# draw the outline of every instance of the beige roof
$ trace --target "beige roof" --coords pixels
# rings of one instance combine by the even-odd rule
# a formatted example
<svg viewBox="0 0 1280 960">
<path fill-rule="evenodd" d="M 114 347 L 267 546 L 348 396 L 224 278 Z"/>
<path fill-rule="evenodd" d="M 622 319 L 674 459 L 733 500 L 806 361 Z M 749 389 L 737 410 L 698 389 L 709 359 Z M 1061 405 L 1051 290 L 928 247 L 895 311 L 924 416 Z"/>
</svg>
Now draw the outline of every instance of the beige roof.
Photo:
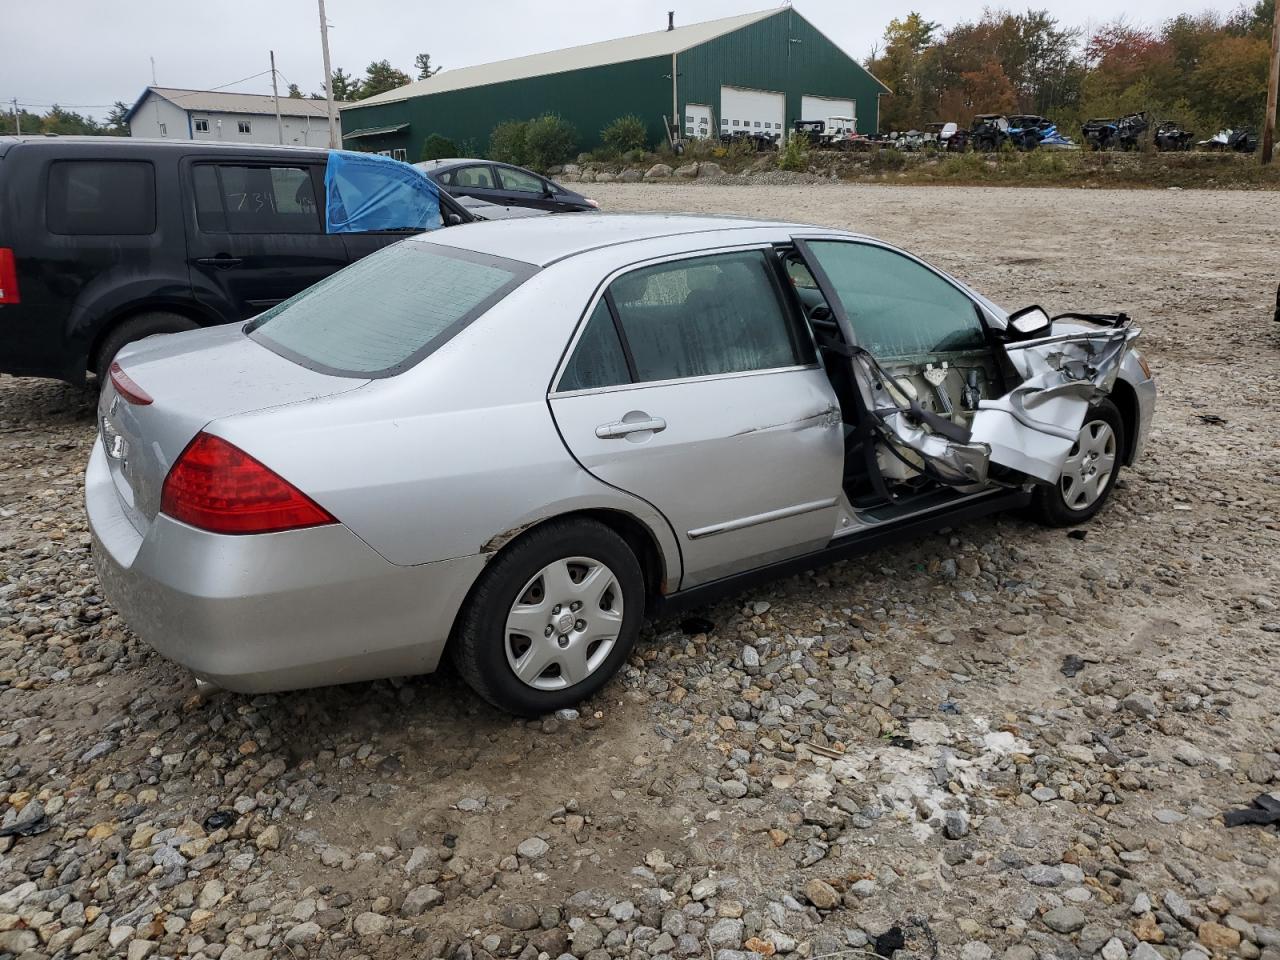
<svg viewBox="0 0 1280 960">
<path fill-rule="evenodd" d="M 148 90 L 186 110 L 199 112 L 274 115 L 275 111 L 273 96 L 268 95 L 215 91 L 207 91 L 172 88 L 149 87 Z M 285 116 L 308 116 L 328 119 L 324 100 L 294 99 L 280 96 L 280 113 Z"/>
<path fill-rule="evenodd" d="M 663 30 L 490 63 L 444 71 L 432 77 L 362 100 L 339 104 L 340 109 L 400 101 L 419 96 L 660 56 L 678 53 L 781 12 L 786 8 L 776 8 Z"/>
</svg>

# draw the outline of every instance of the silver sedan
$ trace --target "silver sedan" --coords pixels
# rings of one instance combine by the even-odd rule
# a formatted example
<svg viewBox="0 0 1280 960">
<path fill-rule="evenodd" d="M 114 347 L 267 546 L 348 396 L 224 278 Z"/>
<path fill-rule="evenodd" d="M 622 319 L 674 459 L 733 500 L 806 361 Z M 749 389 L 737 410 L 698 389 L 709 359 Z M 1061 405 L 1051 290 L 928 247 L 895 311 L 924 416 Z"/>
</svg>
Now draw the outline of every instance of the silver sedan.
<svg viewBox="0 0 1280 960">
<path fill-rule="evenodd" d="M 361 261 L 247 323 L 149 339 L 121 352 L 100 397 L 100 433 L 88 466 L 85 496 L 104 593 L 145 641 L 207 682 L 248 693 L 430 672 L 447 652 L 479 695 L 502 708 L 529 716 L 576 703 L 601 688 L 628 656 L 644 618 L 715 598 L 755 579 L 792 573 L 980 514 L 1030 504 L 1048 524 L 1087 521 L 1111 496 L 1118 471 L 1142 453 L 1156 389 L 1125 315 L 1069 314 L 1051 318 L 1036 306 L 1011 313 L 913 256 L 867 237 L 821 227 L 715 218 L 601 215 L 477 224 L 405 240 Z"/>
</svg>

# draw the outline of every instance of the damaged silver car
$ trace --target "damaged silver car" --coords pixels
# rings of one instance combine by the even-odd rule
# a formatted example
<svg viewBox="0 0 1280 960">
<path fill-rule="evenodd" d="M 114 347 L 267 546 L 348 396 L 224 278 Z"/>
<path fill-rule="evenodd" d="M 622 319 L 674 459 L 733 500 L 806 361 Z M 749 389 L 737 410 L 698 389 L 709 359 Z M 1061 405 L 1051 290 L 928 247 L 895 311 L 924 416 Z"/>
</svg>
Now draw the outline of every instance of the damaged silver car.
<svg viewBox="0 0 1280 960">
<path fill-rule="evenodd" d="M 1156 392 L 1127 316 L 1072 314 L 1051 318 L 1036 306 L 1011 314 L 915 257 L 867 237 L 809 226 L 713 218 L 608 215 L 477 224 L 406 240 L 363 260 L 247 323 L 143 341 L 121 353 L 100 398 L 100 434 L 87 469 L 86 498 L 103 591 L 144 639 L 206 681 L 249 693 L 432 671 L 446 652 L 481 697 L 528 716 L 573 704 L 599 690 L 627 658 L 644 618 L 709 601 L 759 578 L 785 575 L 996 510 L 1031 506 L 1048 524 L 1076 524 L 1097 514 L 1114 490 L 1118 471 L 1142 453 Z"/>
</svg>

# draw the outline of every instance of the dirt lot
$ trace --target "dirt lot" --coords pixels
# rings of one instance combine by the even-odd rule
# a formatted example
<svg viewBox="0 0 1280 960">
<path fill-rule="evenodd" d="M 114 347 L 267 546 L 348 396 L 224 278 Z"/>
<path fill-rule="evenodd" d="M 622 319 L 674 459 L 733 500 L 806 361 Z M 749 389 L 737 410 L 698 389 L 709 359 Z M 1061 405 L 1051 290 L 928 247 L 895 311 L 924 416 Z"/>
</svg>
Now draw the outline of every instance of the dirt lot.
<svg viewBox="0 0 1280 960">
<path fill-rule="evenodd" d="M 685 958 L 877 956 L 989 959 L 1280 957 L 1280 836 L 1275 827 L 1224 827 L 1221 814 L 1280 786 L 1280 326 L 1271 321 L 1280 269 L 1280 194 L 865 187 L 644 185 L 588 187 L 606 208 L 740 212 L 858 228 L 910 247 L 1009 305 L 1130 310 L 1163 390 L 1150 449 L 1083 537 L 1007 517 L 975 523 L 768 587 L 647 630 L 631 667 L 581 713 L 525 724 L 491 712 L 449 675 L 273 696 L 194 699 L 190 678 L 140 645 L 96 595 L 81 504 L 81 474 L 94 434 L 91 395 L 59 384 L 0 379 L 0 824 L 47 830 L 0 840 L 0 956 L 257 957 Z"/>
</svg>

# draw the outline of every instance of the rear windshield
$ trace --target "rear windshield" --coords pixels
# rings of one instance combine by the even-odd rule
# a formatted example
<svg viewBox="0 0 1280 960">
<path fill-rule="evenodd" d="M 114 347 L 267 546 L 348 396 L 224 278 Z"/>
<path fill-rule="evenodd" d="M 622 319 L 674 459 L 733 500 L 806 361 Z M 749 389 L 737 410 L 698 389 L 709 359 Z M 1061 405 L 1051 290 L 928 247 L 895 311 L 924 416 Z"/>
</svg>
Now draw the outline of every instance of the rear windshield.
<svg viewBox="0 0 1280 960">
<path fill-rule="evenodd" d="M 449 340 L 475 318 L 483 314 L 537 270 L 530 264 L 410 239 L 394 245 L 361 260 L 260 315 L 248 324 L 245 332 L 274 351 L 312 369 L 339 376 L 388 377 L 408 369 Z"/>
</svg>

